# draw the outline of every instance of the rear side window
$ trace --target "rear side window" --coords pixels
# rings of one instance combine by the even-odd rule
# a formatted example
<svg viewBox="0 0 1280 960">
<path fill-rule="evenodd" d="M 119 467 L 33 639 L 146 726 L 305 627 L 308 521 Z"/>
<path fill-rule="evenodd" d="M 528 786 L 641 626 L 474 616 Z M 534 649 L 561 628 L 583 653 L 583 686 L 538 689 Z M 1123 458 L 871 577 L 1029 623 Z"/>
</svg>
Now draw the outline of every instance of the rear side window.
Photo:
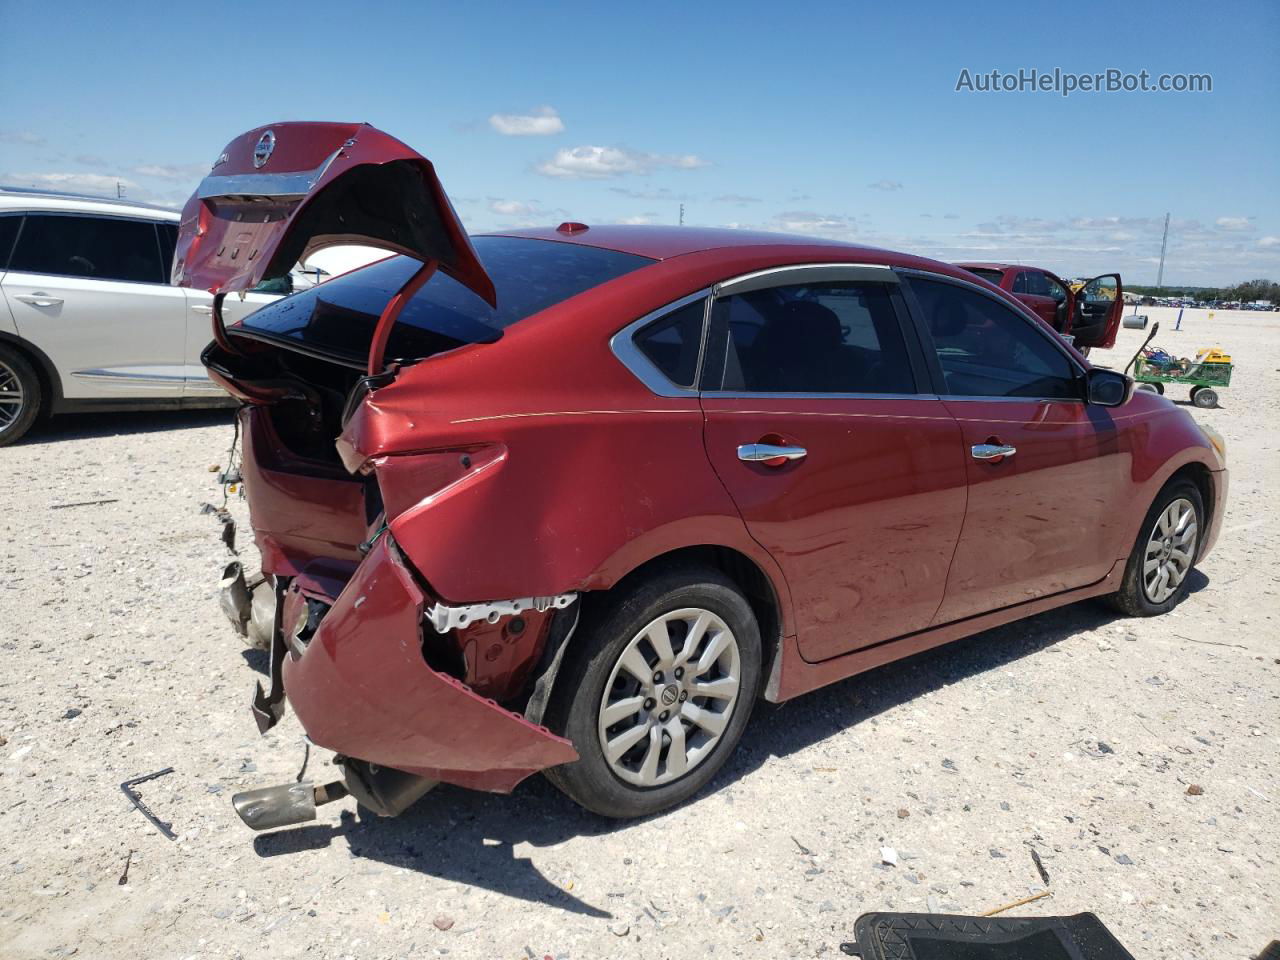
<svg viewBox="0 0 1280 960">
<path fill-rule="evenodd" d="M 1003 277 L 1002 271 L 988 268 L 971 268 L 968 272 L 980 277 L 998 287 L 1001 285 Z"/>
<path fill-rule="evenodd" d="M 902 330 L 886 284 L 834 282 L 825 284 L 781 286 L 717 299 L 713 310 L 713 331 L 717 341 L 725 344 L 724 366 L 718 382 L 709 383 L 705 389 L 735 392 L 912 394 L 916 387 Z"/>
<path fill-rule="evenodd" d="M 1021 271 L 1016 274 L 1012 287 L 1012 292 L 1017 293 L 1029 293 L 1028 284 L 1028 272 Z"/>
<path fill-rule="evenodd" d="M 465 343 L 491 342 L 499 338 L 506 327 L 580 293 L 654 262 L 648 258 L 583 245 L 528 238 L 482 236 L 473 238 L 474 248 L 496 288 L 497 308 L 491 307 L 465 286 L 439 272 L 407 303 L 390 337 L 387 352 L 389 358 L 418 358 Z M 362 357 L 367 351 L 377 319 L 389 300 L 422 264 L 411 258 L 398 255 L 330 280 L 259 310 L 244 319 L 244 329 L 307 346 L 319 352 L 345 358 Z"/>
<path fill-rule="evenodd" d="M 171 274 L 178 232 L 178 224 L 168 222 L 160 222 L 155 225 L 160 243 L 163 272 L 166 282 Z"/>
<path fill-rule="evenodd" d="M 947 282 L 911 279 L 911 287 L 929 329 L 949 396 L 1018 397 L 1045 399 L 1077 399 L 1081 396 L 1074 366 L 1039 325 L 985 294 Z"/>
<path fill-rule="evenodd" d="M 0 273 L 6 269 L 12 248 L 22 222 L 22 215 L 6 215 L 0 217 Z"/>
<path fill-rule="evenodd" d="M 675 385 L 691 389 L 696 378 L 706 300 L 698 299 L 647 326 L 635 335 L 634 342 L 643 354 Z"/>
<path fill-rule="evenodd" d="M 154 224 L 150 221 L 42 214 L 28 214 L 11 259 L 10 269 L 14 271 L 115 281 L 161 283 L 168 279 L 163 268 Z"/>
</svg>

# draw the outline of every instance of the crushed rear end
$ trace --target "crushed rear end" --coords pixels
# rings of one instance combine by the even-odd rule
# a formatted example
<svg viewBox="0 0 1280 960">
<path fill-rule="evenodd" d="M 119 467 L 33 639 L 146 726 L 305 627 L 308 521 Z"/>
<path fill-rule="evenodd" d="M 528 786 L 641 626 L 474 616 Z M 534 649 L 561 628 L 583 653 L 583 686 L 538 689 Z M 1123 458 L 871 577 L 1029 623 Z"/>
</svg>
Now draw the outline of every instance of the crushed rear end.
<svg viewBox="0 0 1280 960">
<path fill-rule="evenodd" d="M 172 281 L 215 294 L 214 340 L 203 355 L 211 377 L 238 399 L 243 481 L 263 570 L 256 588 L 229 568 L 223 604 L 238 629 L 265 632 L 270 650 L 269 684 L 259 684 L 252 706 L 260 730 L 270 730 L 290 704 L 312 741 L 337 753 L 346 779 L 318 787 L 290 785 L 239 795 L 235 804 L 246 822 L 258 829 L 314 818 L 316 804 L 350 793 L 380 814 L 396 814 L 437 781 L 505 793 L 534 771 L 577 759 L 573 745 L 538 725 L 538 683 L 549 652 L 577 623 L 576 595 L 518 596 L 448 604 L 416 568 L 412 554 L 395 539 L 398 524 L 503 464 L 501 444 L 452 444 L 442 439 L 441 448 L 363 455 L 378 394 L 405 366 L 498 339 L 503 331 L 467 319 L 472 300 L 485 310 L 496 301 L 494 286 L 427 161 L 399 142 L 365 125 L 284 123 L 248 132 L 230 143 L 185 208 Z M 283 273 L 316 248 L 348 242 L 381 247 L 398 256 L 367 268 L 346 288 L 342 277 L 273 304 L 257 325 L 222 326 L 220 300 Z M 436 312 L 451 318 L 443 328 L 398 323 L 430 280 L 438 296 L 467 307 Z M 342 301 L 352 289 L 359 291 L 360 305 Z"/>
</svg>

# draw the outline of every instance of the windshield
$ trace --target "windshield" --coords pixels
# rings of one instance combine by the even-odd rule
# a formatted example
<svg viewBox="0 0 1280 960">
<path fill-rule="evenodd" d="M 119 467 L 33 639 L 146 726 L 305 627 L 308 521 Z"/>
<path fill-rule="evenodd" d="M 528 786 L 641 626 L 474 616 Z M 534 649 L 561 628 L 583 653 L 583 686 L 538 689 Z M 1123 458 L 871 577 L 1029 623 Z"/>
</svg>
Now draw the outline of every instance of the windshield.
<svg viewBox="0 0 1280 960">
<path fill-rule="evenodd" d="M 496 309 L 461 284 L 439 271 L 406 305 L 391 334 L 386 356 L 399 359 L 418 358 L 466 343 L 493 342 L 507 326 L 573 296 L 654 262 L 648 258 L 583 245 L 529 238 L 479 236 L 472 239 L 475 249 L 498 294 Z M 378 317 L 389 300 L 421 265 L 410 257 L 395 256 L 336 278 L 259 309 L 229 331 L 288 341 L 313 352 L 357 360 L 366 355 Z"/>
</svg>

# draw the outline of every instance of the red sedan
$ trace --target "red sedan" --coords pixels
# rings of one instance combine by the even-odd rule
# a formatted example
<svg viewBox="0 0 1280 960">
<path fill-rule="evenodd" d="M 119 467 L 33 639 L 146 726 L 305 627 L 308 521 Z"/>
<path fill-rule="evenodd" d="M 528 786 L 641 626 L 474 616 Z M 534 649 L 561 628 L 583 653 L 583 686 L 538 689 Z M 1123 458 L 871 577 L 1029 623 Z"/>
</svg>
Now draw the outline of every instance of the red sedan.
<svg viewBox="0 0 1280 960">
<path fill-rule="evenodd" d="M 243 475 L 265 579 L 252 596 L 232 570 L 226 602 L 236 624 L 268 623 L 273 681 L 253 702 L 264 730 L 290 705 L 314 742 L 339 754 L 343 781 L 269 788 L 236 798 L 243 818 L 259 829 L 314 817 L 316 804 L 350 792 L 376 812 L 394 815 L 439 781 L 503 793 L 540 769 L 580 804 L 608 816 L 643 816 L 686 799 L 710 780 L 738 743 L 757 697 L 775 702 L 980 630 L 1086 598 L 1107 597 L 1128 616 L 1165 613 L 1183 597 L 1220 528 L 1228 482 L 1222 442 L 1170 402 L 1086 361 L 1013 298 L 956 267 L 909 255 L 791 236 L 686 228 L 582 226 L 467 237 L 426 159 L 367 125 L 284 123 L 234 139 L 185 209 L 173 281 L 215 292 L 215 340 L 204 353 L 211 375 L 242 401 Z M 317 246 L 352 241 L 382 246 L 396 255 L 270 305 L 228 328 L 221 323 L 220 298 L 283 272 Z"/>
</svg>

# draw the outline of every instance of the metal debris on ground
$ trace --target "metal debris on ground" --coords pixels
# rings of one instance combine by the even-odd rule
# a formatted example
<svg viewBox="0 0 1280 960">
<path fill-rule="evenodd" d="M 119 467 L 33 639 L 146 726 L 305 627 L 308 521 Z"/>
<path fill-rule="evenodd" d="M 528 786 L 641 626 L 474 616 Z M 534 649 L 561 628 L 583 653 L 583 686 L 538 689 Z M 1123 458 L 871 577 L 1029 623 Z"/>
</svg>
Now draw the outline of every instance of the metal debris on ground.
<svg viewBox="0 0 1280 960">
<path fill-rule="evenodd" d="M 92 506 L 105 505 L 120 502 L 118 498 L 94 500 L 51 505 L 50 509 L 56 510 L 87 506 Z"/>
<path fill-rule="evenodd" d="M 120 784 L 120 788 L 138 810 L 168 839 L 176 841 L 177 837 L 170 824 L 160 820 L 146 807 L 139 794 L 132 788 L 138 785 L 174 772 L 174 768 L 167 767 L 161 770 L 124 781 Z"/>
<path fill-rule="evenodd" d="M 121 875 L 118 880 L 118 885 L 127 885 L 129 868 L 131 863 L 132 855 L 134 851 L 130 849 L 126 858 L 126 861 Z"/>
<path fill-rule="evenodd" d="M 1030 848 L 1030 855 L 1043 883 L 1048 886 L 1050 882 L 1049 874 L 1044 866 L 1038 853 L 1034 848 Z"/>
</svg>

